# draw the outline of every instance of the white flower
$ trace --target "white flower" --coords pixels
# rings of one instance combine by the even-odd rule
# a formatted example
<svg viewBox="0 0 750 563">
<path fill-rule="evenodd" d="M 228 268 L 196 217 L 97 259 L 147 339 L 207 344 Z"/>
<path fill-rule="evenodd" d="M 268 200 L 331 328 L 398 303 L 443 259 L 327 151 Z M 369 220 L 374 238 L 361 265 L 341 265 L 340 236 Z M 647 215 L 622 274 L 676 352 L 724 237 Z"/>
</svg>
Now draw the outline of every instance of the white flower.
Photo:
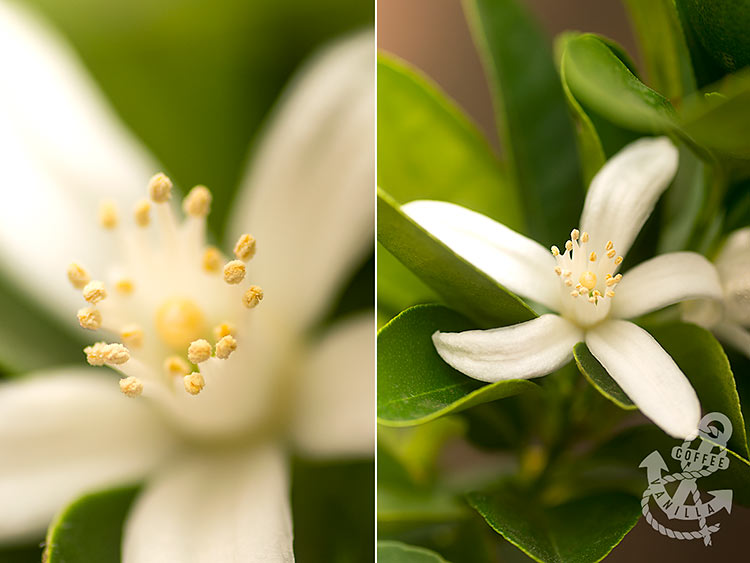
<svg viewBox="0 0 750 563">
<path fill-rule="evenodd" d="M 685 251 L 655 257 L 633 268 L 624 276 L 617 273 L 620 262 L 677 170 L 678 152 L 666 138 L 649 138 L 632 143 L 606 163 L 590 184 L 578 230 L 574 229 L 562 252 L 554 246 L 551 254 L 539 244 L 482 215 L 453 204 L 433 201 L 417 201 L 403 205 L 404 212 L 447 246 L 512 291 L 560 314 L 544 314 L 533 320 L 509 327 L 432 335 L 439 356 L 456 369 L 476 379 L 489 382 L 547 375 L 570 361 L 574 345 L 581 340 L 643 413 L 668 433 L 679 438 L 695 435 L 700 417 L 700 406 L 693 388 L 673 360 L 646 331 L 626 320 L 685 299 L 720 296 L 719 282 L 713 266 L 702 256 Z"/>
<path fill-rule="evenodd" d="M 371 248 L 373 205 L 374 52 L 371 32 L 338 42 L 305 68 L 272 118 L 233 207 L 228 239 L 222 248 L 233 260 L 205 247 L 205 220 L 211 197 L 207 189 L 197 186 L 182 201 L 186 219 L 180 223 L 170 202 L 171 182 L 163 175 L 148 179 L 157 168 L 136 141 L 117 123 L 65 45 L 18 8 L 0 2 L 0 64 L 5 86 L 0 91 L 0 164 L 4 173 L 3 204 L 0 208 L 0 259 L 8 274 L 55 313 L 73 323 L 76 310 L 82 327 L 101 330 L 116 343 L 91 345 L 86 351 L 91 364 L 108 363 L 126 375 L 119 383 L 99 368 L 66 367 L 0 384 L 0 542 L 38 538 L 56 511 L 86 490 L 147 480 L 125 523 L 122 561 L 293 561 L 287 456 L 290 448 L 309 456 L 371 456 L 373 444 L 373 315 L 362 314 L 316 330 L 352 270 Z M 77 291 L 64 281 L 65 269 Z M 149 183 L 150 199 L 140 201 Z"/>
<path fill-rule="evenodd" d="M 714 261 L 721 282 L 723 293 L 723 301 L 702 300 L 686 302 L 682 306 L 684 320 L 698 324 L 709 329 L 721 340 L 735 348 L 750 358 L 750 227 L 735 231 L 728 237 Z"/>
</svg>

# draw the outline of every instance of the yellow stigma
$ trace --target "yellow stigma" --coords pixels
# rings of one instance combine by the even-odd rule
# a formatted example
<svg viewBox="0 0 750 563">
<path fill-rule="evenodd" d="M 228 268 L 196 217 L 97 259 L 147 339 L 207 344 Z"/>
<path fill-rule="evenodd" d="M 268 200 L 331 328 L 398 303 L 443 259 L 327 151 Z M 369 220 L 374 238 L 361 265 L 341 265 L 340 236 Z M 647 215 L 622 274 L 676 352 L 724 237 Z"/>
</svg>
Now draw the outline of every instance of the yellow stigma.
<svg viewBox="0 0 750 563">
<path fill-rule="evenodd" d="M 597 277 L 594 273 L 590 271 L 586 271 L 581 275 L 579 279 L 579 283 L 588 290 L 592 290 L 596 285 L 597 281 Z"/>
<path fill-rule="evenodd" d="M 158 173 L 150 179 L 148 188 L 151 200 L 157 203 L 163 203 L 167 201 L 171 198 L 171 192 L 173 185 L 170 179 L 164 173 Z"/>
<path fill-rule="evenodd" d="M 191 299 L 175 297 L 167 300 L 156 310 L 155 323 L 157 332 L 165 344 L 176 349 L 184 349 L 192 342 L 200 337 L 203 332 L 204 320 L 202 311 Z"/>
<path fill-rule="evenodd" d="M 194 372 L 190 374 L 183 377 L 184 385 L 187 392 L 192 395 L 196 395 L 201 392 L 205 385 L 205 381 L 203 376 L 199 372 Z"/>
<path fill-rule="evenodd" d="M 183 209 L 186 215 L 198 218 L 205 217 L 209 214 L 212 197 L 210 191 L 204 186 L 201 185 L 193 187 L 183 201 Z"/>
</svg>

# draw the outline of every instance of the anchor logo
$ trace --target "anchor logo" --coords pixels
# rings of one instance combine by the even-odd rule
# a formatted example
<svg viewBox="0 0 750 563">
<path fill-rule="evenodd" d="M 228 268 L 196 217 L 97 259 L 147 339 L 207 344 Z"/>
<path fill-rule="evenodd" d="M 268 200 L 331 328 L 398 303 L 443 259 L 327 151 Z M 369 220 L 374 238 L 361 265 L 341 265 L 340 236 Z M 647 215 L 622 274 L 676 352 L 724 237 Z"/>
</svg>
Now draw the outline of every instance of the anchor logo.
<svg viewBox="0 0 750 563">
<path fill-rule="evenodd" d="M 732 491 L 728 489 L 707 491 L 712 498 L 704 503 L 696 480 L 729 467 L 729 460 L 725 447 L 732 433 L 732 424 L 726 416 L 718 412 L 706 414 L 700 421 L 698 445 L 695 449 L 690 448 L 692 440 L 685 440 L 681 446 L 675 446 L 671 453 L 672 458 L 680 462 L 682 472 L 661 475 L 668 470 L 668 466 L 658 451 L 654 451 L 645 458 L 638 467 L 646 469 L 649 485 L 642 495 L 642 512 L 648 523 L 656 531 L 671 538 L 683 540 L 703 539 L 705 546 L 711 545 L 711 535 L 720 529 L 719 522 L 708 526 L 707 519 L 723 510 L 731 513 L 732 499 Z M 699 529 L 692 531 L 675 530 L 663 525 L 651 513 L 649 506 L 652 498 L 669 520 L 697 521 Z M 667 492 L 666 485 L 676 482 L 680 483 L 672 496 Z M 717 428 L 714 423 L 720 423 L 721 429 Z"/>
</svg>

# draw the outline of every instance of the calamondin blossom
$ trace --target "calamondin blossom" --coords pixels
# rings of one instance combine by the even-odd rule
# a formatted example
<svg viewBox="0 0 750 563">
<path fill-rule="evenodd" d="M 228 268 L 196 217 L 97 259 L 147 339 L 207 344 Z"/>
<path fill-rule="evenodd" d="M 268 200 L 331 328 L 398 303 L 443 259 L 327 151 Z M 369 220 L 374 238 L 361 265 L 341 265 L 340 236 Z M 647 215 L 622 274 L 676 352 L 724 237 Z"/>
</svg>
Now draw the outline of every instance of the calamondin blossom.
<svg viewBox="0 0 750 563">
<path fill-rule="evenodd" d="M 39 539 L 55 513 L 82 493 L 117 485 L 144 482 L 123 526 L 122 555 L 123 562 L 180 561 L 292 562 L 293 558 L 288 459 L 291 452 L 321 458 L 371 456 L 373 441 L 373 315 L 367 311 L 330 323 L 320 323 L 354 269 L 371 249 L 373 153 L 373 36 L 368 32 L 337 42 L 304 68 L 268 123 L 232 207 L 227 241 L 214 245 L 206 237 L 206 220 L 213 199 L 207 187 L 195 186 L 182 197 L 136 141 L 119 125 L 65 45 L 17 6 L 0 2 L 0 67 L 9 87 L 0 89 L 0 160 L 8 187 L 0 214 L 0 263 L 25 291 L 91 339 L 85 350 L 87 363 L 107 367 L 67 366 L 0 383 L 0 543 Z"/>
<path fill-rule="evenodd" d="M 697 300 L 684 303 L 682 307 L 684 320 L 695 323 L 710 329 L 720 339 L 750 358 L 750 228 L 743 228 L 730 234 L 714 261 L 722 285 L 723 297 L 722 301 L 706 300 Z"/>
<path fill-rule="evenodd" d="M 721 289 L 715 269 L 704 257 L 687 251 L 657 256 L 622 274 L 618 272 L 626 254 L 657 201 L 675 175 L 679 153 L 667 138 L 644 138 L 629 145 L 607 162 L 590 184 L 579 225 L 571 231 L 569 240 L 561 247 L 553 246 L 550 250 L 480 214 L 447 202 L 415 201 L 402 206 L 405 213 L 452 250 L 514 292 L 556 312 L 544 314 L 532 320 L 512 326 L 455 333 L 435 332 L 433 342 L 442 359 L 469 377 L 488 382 L 541 376 L 551 373 L 571 360 L 573 347 L 581 340 L 643 413 L 671 435 L 682 438 L 696 435 L 701 409 L 693 388 L 675 363 L 648 332 L 626 320 L 686 299 L 721 297 Z"/>
</svg>

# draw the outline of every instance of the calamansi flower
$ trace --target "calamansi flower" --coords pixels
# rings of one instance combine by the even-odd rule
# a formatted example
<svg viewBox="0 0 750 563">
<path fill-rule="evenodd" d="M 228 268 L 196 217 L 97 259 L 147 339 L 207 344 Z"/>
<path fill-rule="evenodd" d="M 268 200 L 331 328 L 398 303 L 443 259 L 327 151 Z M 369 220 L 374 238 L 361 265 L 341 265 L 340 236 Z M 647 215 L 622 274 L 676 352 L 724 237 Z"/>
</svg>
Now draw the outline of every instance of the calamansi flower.
<svg viewBox="0 0 750 563">
<path fill-rule="evenodd" d="M 418 201 L 403 205 L 403 211 L 452 250 L 514 292 L 557 312 L 512 326 L 455 333 L 434 333 L 433 342 L 440 356 L 454 368 L 475 379 L 490 382 L 509 379 L 538 377 L 551 373 L 571 360 L 573 346 L 582 341 L 644 414 L 671 435 L 682 438 L 695 435 L 700 417 L 700 405 L 692 386 L 669 355 L 648 332 L 626 320 L 680 301 L 697 297 L 718 298 L 722 294 L 715 268 L 703 257 L 687 251 L 658 256 L 635 267 L 624 275 L 617 272 L 633 241 L 677 170 L 678 152 L 667 138 L 649 138 L 633 142 L 608 161 L 591 182 L 578 228 L 574 228 L 562 249 L 553 246 L 550 252 L 541 245 L 480 214 L 446 202 Z"/>
<path fill-rule="evenodd" d="M 720 278 L 723 292 L 723 301 L 703 300 L 683 303 L 683 317 L 686 321 L 693 322 L 711 330 L 720 339 L 750 358 L 750 227 L 734 231 L 726 240 L 714 262 Z"/>
<path fill-rule="evenodd" d="M 293 561 L 288 465 L 290 452 L 319 457 L 372 455 L 373 435 L 373 315 L 356 314 L 322 329 L 320 322 L 354 269 L 371 249 L 373 153 L 373 39 L 370 33 L 346 39 L 327 49 L 303 70 L 270 122 L 240 188 L 225 243 L 211 244 L 204 229 L 212 198 L 208 187 L 192 187 L 181 201 L 171 182 L 113 117 L 65 46 L 26 14 L 0 2 L 0 65 L 7 87 L 0 89 L 0 159 L 5 175 L 0 220 L 0 259 L 22 287 L 63 318 L 93 332 L 85 354 L 90 364 L 113 366 L 121 376 L 104 367 L 61 367 L 0 384 L 0 542 L 39 538 L 57 510 L 83 492 L 119 484 L 146 481 L 127 519 L 123 539 L 123 561 Z"/>
</svg>

